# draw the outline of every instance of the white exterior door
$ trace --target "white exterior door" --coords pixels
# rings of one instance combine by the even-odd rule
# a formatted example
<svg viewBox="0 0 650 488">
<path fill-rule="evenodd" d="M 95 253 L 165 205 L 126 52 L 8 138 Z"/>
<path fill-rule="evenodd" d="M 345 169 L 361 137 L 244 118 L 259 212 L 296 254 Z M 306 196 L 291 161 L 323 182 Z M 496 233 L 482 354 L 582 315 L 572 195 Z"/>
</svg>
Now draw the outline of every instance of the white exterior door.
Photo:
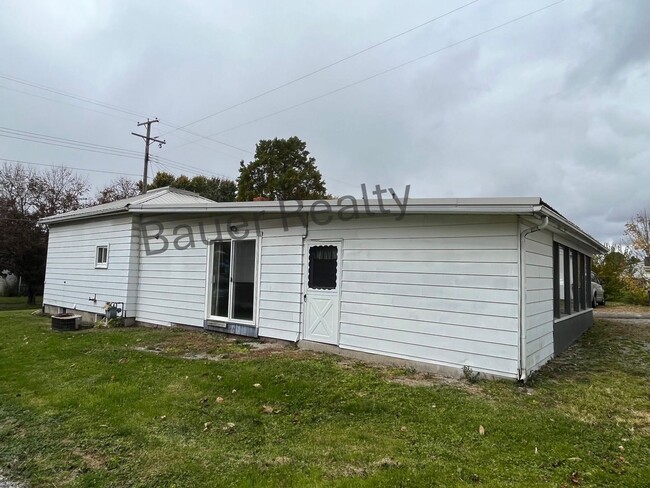
<svg viewBox="0 0 650 488">
<path fill-rule="evenodd" d="M 340 276 L 341 246 L 340 242 L 313 241 L 307 243 L 306 254 L 306 283 L 304 325 L 304 340 L 333 344 L 338 344 L 340 299 Z"/>
</svg>

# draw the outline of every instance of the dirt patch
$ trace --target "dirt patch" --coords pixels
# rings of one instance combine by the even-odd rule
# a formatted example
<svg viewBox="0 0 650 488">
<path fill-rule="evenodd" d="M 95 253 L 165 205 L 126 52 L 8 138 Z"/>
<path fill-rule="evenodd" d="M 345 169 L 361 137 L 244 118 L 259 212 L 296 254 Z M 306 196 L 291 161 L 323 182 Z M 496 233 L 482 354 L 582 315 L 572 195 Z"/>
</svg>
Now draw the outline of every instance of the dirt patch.
<svg viewBox="0 0 650 488">
<path fill-rule="evenodd" d="M 187 353 L 181 356 L 183 359 L 196 360 L 219 361 L 225 358 L 223 355 L 212 355 L 204 353 L 198 353 L 190 354 L 192 353 Z"/>
<path fill-rule="evenodd" d="M 99 453 L 95 451 L 84 452 L 76 448 L 72 453 L 83 459 L 84 463 L 91 469 L 99 469 L 105 467 L 106 463 L 105 458 Z"/>
<path fill-rule="evenodd" d="M 481 395 L 484 393 L 480 385 L 467 382 L 466 380 L 427 373 L 415 373 L 405 376 L 393 376 L 386 379 L 391 383 L 412 387 L 430 387 L 447 386 L 463 390 L 474 395 Z"/>
</svg>

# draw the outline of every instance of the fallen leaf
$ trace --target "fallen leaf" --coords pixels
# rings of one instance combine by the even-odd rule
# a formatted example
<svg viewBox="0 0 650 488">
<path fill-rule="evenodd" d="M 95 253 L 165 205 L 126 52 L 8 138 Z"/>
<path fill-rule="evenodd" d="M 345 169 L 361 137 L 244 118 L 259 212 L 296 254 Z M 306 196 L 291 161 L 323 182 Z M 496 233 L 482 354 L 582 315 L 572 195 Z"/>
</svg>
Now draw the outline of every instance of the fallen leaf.
<svg viewBox="0 0 650 488">
<path fill-rule="evenodd" d="M 623 451 L 625 450 L 624 446 L 620 445 L 619 447 L 618 445 L 619 450 Z"/>
<path fill-rule="evenodd" d="M 230 422 L 223 427 L 224 432 L 225 431 L 228 431 L 234 429 L 235 425 L 234 423 Z"/>
<path fill-rule="evenodd" d="M 538 449 L 539 448 L 535 447 L 535 454 L 538 454 Z"/>
<path fill-rule="evenodd" d="M 485 430 L 484 426 L 480 425 L 479 428 L 479 433 L 481 436 L 485 435 Z"/>
<path fill-rule="evenodd" d="M 220 397 L 217 397 L 215 401 L 217 402 L 215 403 L 223 403 L 224 401 L 224 399 L 223 398 L 219 396 Z"/>
<path fill-rule="evenodd" d="M 234 394 L 238 391 L 235 389 L 234 389 L 232 390 L 232 394 Z"/>
<path fill-rule="evenodd" d="M 222 378 L 222 376 L 218 375 L 217 378 L 217 380 L 221 380 Z"/>
<path fill-rule="evenodd" d="M 578 457 L 571 457 L 573 458 L 568 458 L 568 461 L 582 461 L 582 459 Z"/>
<path fill-rule="evenodd" d="M 204 432 L 210 429 L 210 428 L 212 424 L 211 422 L 205 422 L 204 425 L 203 432 Z"/>
<path fill-rule="evenodd" d="M 255 383 L 253 386 L 256 388 L 261 388 L 262 385 L 258 383 Z"/>
<path fill-rule="evenodd" d="M 162 420 L 165 420 L 167 418 L 166 415 L 164 415 L 160 416 L 161 421 Z"/>
<path fill-rule="evenodd" d="M 200 401 L 200 403 L 207 403 L 208 401 L 208 397 L 203 397 Z"/>
<path fill-rule="evenodd" d="M 262 409 L 263 413 L 270 414 L 271 414 L 275 411 L 274 410 L 272 406 L 264 405 L 263 405 Z"/>
<path fill-rule="evenodd" d="M 403 432 L 406 432 L 408 430 L 406 426 L 402 426 L 400 430 Z"/>
</svg>

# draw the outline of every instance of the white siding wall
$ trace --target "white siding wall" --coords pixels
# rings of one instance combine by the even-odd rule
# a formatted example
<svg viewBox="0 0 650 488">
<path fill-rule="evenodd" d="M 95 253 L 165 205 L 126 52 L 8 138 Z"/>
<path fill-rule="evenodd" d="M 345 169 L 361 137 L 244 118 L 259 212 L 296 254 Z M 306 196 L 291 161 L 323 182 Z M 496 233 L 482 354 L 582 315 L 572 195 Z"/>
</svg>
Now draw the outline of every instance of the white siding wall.
<svg viewBox="0 0 650 488">
<path fill-rule="evenodd" d="M 162 249 L 163 238 L 168 240 L 168 247 L 163 253 L 147 255 L 144 239 L 140 244 L 139 253 L 137 321 L 161 325 L 182 324 L 202 327 L 205 316 L 205 302 L 208 255 L 207 246 L 201 239 L 198 226 L 199 220 L 180 217 L 167 217 L 159 218 L 142 216 L 142 222 L 159 222 L 163 229 L 160 240 L 152 238 L 157 234 L 157 226 L 147 225 L 148 242 L 152 251 Z M 185 229 L 174 231 L 180 225 L 190 225 L 193 231 L 194 246 L 179 250 L 174 245 L 174 241 L 182 234 L 188 233 Z M 216 232 L 206 230 L 206 238 L 213 238 Z M 184 245 L 189 243 L 189 239 L 184 239 L 178 243 Z M 214 219 L 202 219 L 202 221 L 210 222 Z M 141 234 L 142 240 L 147 237 Z"/>
<path fill-rule="evenodd" d="M 554 352 L 553 339 L 553 326 L 554 322 L 553 307 L 553 237 L 551 232 L 543 230 L 528 235 L 525 242 L 524 254 L 525 272 L 525 313 L 527 369 L 531 372 L 539 368 L 552 357 Z"/>
<path fill-rule="evenodd" d="M 379 216 L 346 222 L 335 221 L 326 226 L 309 225 L 309 238 L 343 238 L 342 289 L 340 347 L 459 368 L 469 364 L 474 370 L 505 376 L 516 377 L 518 366 L 518 227 L 515 216 L 438 216 L 408 216 L 400 221 Z"/>
<path fill-rule="evenodd" d="M 68 223 L 64 225 L 54 225 L 50 228 L 43 304 L 69 308 L 75 307 L 80 310 L 96 313 L 104 313 L 103 307 L 107 301 L 125 302 L 126 316 L 132 317 L 135 313 L 135 302 L 134 283 L 129 281 L 128 271 L 137 255 L 137 242 L 133 234 L 134 228 L 132 216 L 124 216 Z M 109 245 L 108 268 L 95 268 L 95 254 L 97 245 Z M 96 304 L 88 299 L 96 294 Z"/>
<path fill-rule="evenodd" d="M 158 221 L 163 225 L 163 235 L 170 243 L 165 253 L 148 255 L 143 241 L 140 248 L 137 320 L 161 325 L 182 324 L 202 327 L 206 314 L 205 303 L 209 257 L 208 246 L 201 238 L 199 222 L 203 223 L 205 239 L 209 242 L 217 237 L 217 224 L 214 218 L 159 218 L 143 217 L 143 222 Z M 300 330 L 302 245 L 302 227 L 295 226 L 285 233 L 279 221 L 263 221 L 260 226 L 264 235 L 257 240 L 261 250 L 257 254 L 260 261 L 256 293 L 258 316 L 257 322 L 260 336 L 296 341 Z M 176 249 L 172 242 L 179 236 L 174 234 L 174 228 L 180 224 L 189 225 L 195 238 L 193 247 L 182 250 Z M 221 216 L 218 220 L 218 226 L 224 238 L 229 238 L 227 230 L 229 216 Z M 162 240 L 150 239 L 151 250 L 160 249 Z M 255 237 L 256 232 L 250 224 L 250 238 Z M 147 232 L 150 236 L 156 234 L 152 225 Z M 189 241 L 184 239 L 182 245 Z"/>
<path fill-rule="evenodd" d="M 262 240 L 260 277 L 259 330 L 260 336 L 294 341 L 298 340 L 301 329 L 303 265 L 303 226 L 294 226 L 286 232 L 282 227 L 268 228 L 264 233 Z"/>
</svg>

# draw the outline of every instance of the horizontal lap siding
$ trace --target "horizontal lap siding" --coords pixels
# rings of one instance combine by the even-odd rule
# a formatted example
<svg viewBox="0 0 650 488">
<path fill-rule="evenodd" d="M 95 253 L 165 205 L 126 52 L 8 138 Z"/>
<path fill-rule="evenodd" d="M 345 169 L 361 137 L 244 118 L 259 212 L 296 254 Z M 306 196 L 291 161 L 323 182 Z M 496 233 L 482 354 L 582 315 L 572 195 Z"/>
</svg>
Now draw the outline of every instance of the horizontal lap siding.
<svg viewBox="0 0 650 488">
<path fill-rule="evenodd" d="M 166 216 L 162 218 L 151 217 L 141 220 L 146 227 L 140 251 L 139 282 L 138 320 L 163 325 L 179 324 L 203 327 L 206 311 L 205 305 L 209 257 L 208 243 L 218 238 L 230 239 L 228 232 L 230 216 L 194 218 Z M 262 220 L 260 226 L 263 236 L 257 241 L 261 248 L 257 255 L 260 260 L 257 300 L 259 335 L 296 341 L 299 328 L 300 299 L 301 295 L 300 273 L 302 246 L 301 232 L 293 227 L 285 233 L 280 220 Z M 255 238 L 257 233 L 252 219 L 246 216 L 237 216 L 237 226 L 240 232 L 249 231 L 248 238 Z M 157 222 L 162 225 L 162 237 L 168 240 L 168 248 L 164 253 L 147 255 L 144 243 L 146 238 L 152 251 L 161 250 L 164 240 L 152 238 L 160 228 L 152 222 Z M 174 246 L 174 241 L 188 233 L 187 225 L 191 230 L 193 246 L 180 250 Z M 191 242 L 186 236 L 178 242 L 183 247 Z"/>
<path fill-rule="evenodd" d="M 303 230 L 301 226 L 295 226 L 286 231 L 281 227 L 264 230 L 261 247 L 260 277 L 259 312 L 259 336 L 294 341 L 298 341 L 301 325 L 302 299 L 302 282 Z"/>
<path fill-rule="evenodd" d="M 322 227 L 310 226 L 309 237 L 313 239 L 342 238 L 343 243 L 340 347 L 460 368 L 467 364 L 478 371 L 514 377 L 517 371 L 518 337 L 518 270 L 517 227 L 515 218 L 496 216 L 439 216 L 407 216 L 401 221 L 380 217 L 366 218 L 345 223 L 337 222 Z"/>
<path fill-rule="evenodd" d="M 525 312 L 527 370 L 531 372 L 539 368 L 553 356 L 553 262 L 552 233 L 545 231 L 540 231 L 528 235 L 525 242 Z"/>
<path fill-rule="evenodd" d="M 208 249 L 201 237 L 198 226 L 199 220 L 168 217 L 157 219 L 147 219 L 143 218 L 142 223 L 147 223 L 152 220 L 160 222 L 164 228 L 160 236 L 168 240 L 168 247 L 163 253 L 147 255 L 144 239 L 148 239 L 151 250 L 159 250 L 164 240 L 151 238 L 154 233 L 155 226 L 147 226 L 139 252 L 137 321 L 162 325 L 181 324 L 202 327 L 205 316 L 205 303 Z M 174 233 L 174 227 L 191 224 L 194 238 L 194 246 L 186 249 L 177 249 L 174 245 L 174 240 L 179 238 L 179 232 Z M 189 239 L 185 238 L 178 242 L 182 246 L 189 244 Z M 206 233 L 205 238 L 207 239 L 213 235 Z M 181 232 L 186 235 L 186 229 Z"/>
<path fill-rule="evenodd" d="M 137 241 L 133 235 L 134 228 L 131 216 L 124 216 L 54 225 L 50 228 L 43 304 L 75 309 L 96 313 L 104 313 L 105 302 L 124 302 L 126 316 L 135 316 L 135 302 L 136 298 L 133 283 L 129 281 L 129 269 L 132 265 Z M 108 267 L 104 269 L 95 268 L 96 249 L 98 245 L 109 245 Z M 88 299 L 95 295 L 98 301 L 94 302 Z"/>
</svg>

